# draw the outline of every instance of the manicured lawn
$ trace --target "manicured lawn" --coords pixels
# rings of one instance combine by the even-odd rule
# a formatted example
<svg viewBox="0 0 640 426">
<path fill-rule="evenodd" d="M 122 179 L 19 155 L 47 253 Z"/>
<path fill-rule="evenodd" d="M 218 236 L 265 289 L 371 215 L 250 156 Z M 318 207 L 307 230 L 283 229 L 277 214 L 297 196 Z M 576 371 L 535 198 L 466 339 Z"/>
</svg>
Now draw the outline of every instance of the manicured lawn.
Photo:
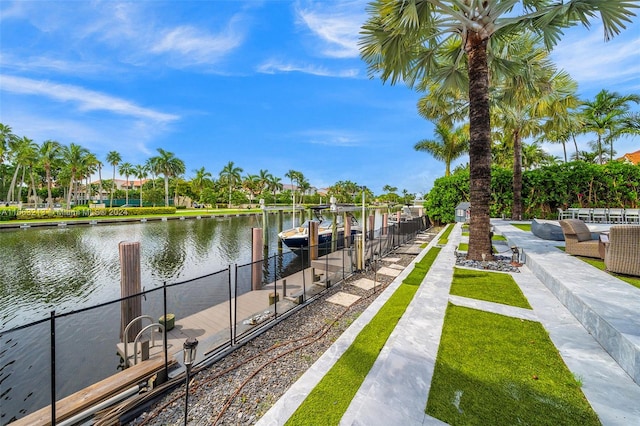
<svg viewBox="0 0 640 426">
<path fill-rule="evenodd" d="M 449 224 L 442 234 L 438 242 L 439 245 L 446 245 L 448 242 L 448 237 L 452 231 L 454 227 L 454 225 L 453 224 Z"/>
<path fill-rule="evenodd" d="M 492 241 L 506 241 L 506 237 L 505 237 L 501 235 L 495 235 L 492 237 Z M 469 236 L 469 232 L 468 231 L 466 232 L 462 232 L 461 236 Z"/>
<path fill-rule="evenodd" d="M 512 223 L 511 224 L 511 225 L 525 231 L 531 232 L 531 224 Z"/>
<path fill-rule="evenodd" d="M 468 250 L 468 243 L 459 243 L 458 247 L 458 251 L 465 252 L 469 251 Z M 492 246 L 493 253 L 496 253 L 497 251 L 495 247 L 496 246 Z"/>
<path fill-rule="evenodd" d="M 541 324 L 449 304 L 426 409 L 426 413 L 452 425 L 600 425 L 599 420 L 582 393 L 579 383 L 565 365 Z"/>
<path fill-rule="evenodd" d="M 450 294 L 524 308 L 531 309 L 530 305 L 511 275 L 504 273 L 491 272 L 458 268 L 454 268 L 454 274 Z"/>
<path fill-rule="evenodd" d="M 187 216 L 222 215 L 232 215 L 252 213 L 261 213 L 262 209 L 192 209 L 184 210 L 180 209 L 173 214 L 130 214 L 119 216 L 102 216 L 80 217 L 61 217 L 42 219 L 44 218 L 32 219 L 18 219 L 10 222 L 29 223 L 37 222 L 40 223 L 50 223 L 82 221 L 101 220 L 119 220 L 148 218 L 161 217 L 176 217 Z"/>
<path fill-rule="evenodd" d="M 415 267 L 385 304 L 369 323 L 362 330 L 351 345 L 311 392 L 292 416 L 285 424 L 289 425 L 338 425 L 342 417 L 378 356 L 389 336 L 414 296 L 418 288 L 439 252 L 439 248 L 433 247 Z"/>
</svg>

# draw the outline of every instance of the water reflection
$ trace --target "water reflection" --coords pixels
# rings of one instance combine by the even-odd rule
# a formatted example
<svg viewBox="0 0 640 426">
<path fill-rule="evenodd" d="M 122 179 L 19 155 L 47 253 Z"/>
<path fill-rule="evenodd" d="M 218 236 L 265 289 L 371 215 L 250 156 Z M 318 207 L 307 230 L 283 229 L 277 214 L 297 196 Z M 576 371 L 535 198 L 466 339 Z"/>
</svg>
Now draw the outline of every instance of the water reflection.
<svg viewBox="0 0 640 426">
<path fill-rule="evenodd" d="M 141 241 L 141 270 L 143 286 L 148 289 L 161 286 L 163 282 L 176 282 L 212 273 L 225 268 L 230 264 L 250 262 L 251 227 L 258 226 L 259 216 L 243 216 L 239 217 L 177 220 L 117 225 L 79 226 L 60 228 L 7 230 L 0 232 L 0 314 L 3 330 L 47 317 L 51 310 L 69 311 L 119 298 L 120 269 L 118 247 L 119 241 Z M 271 252 L 276 251 L 277 229 L 269 229 Z"/>
</svg>

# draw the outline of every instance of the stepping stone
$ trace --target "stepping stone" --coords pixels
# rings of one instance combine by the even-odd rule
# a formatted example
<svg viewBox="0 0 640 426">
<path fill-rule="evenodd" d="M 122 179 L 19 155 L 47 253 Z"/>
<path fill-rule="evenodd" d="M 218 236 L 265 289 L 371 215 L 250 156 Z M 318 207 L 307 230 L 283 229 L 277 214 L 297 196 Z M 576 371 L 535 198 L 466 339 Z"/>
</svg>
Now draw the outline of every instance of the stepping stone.
<svg viewBox="0 0 640 426">
<path fill-rule="evenodd" d="M 361 278 L 353 283 L 353 285 L 358 287 L 364 290 L 369 290 L 375 287 L 375 282 L 372 280 L 365 278 Z"/>
<path fill-rule="evenodd" d="M 339 292 L 326 299 L 329 302 L 339 305 L 347 307 L 351 305 L 361 298 L 359 296 L 343 292 Z"/>
<path fill-rule="evenodd" d="M 380 260 L 387 262 L 395 263 L 401 260 L 399 259 L 401 258 L 393 257 L 387 257 Z"/>
<path fill-rule="evenodd" d="M 405 267 L 401 265 L 396 264 L 392 264 L 387 266 L 390 268 L 397 269 L 401 271 L 405 269 Z"/>
<path fill-rule="evenodd" d="M 401 272 L 400 270 L 391 268 L 389 267 L 382 267 L 377 270 L 377 273 L 393 277 L 397 277 Z"/>
</svg>

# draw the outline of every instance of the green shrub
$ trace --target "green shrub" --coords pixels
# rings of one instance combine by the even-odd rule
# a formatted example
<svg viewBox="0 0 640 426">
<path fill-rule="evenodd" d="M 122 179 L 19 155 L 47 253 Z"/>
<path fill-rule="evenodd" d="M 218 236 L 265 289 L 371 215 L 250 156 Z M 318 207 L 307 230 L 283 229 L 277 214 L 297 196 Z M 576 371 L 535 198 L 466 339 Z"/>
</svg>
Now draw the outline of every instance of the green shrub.
<svg viewBox="0 0 640 426">
<path fill-rule="evenodd" d="M 17 217 L 19 209 L 15 207 L 4 207 L 0 208 L 0 221 L 4 221 L 15 220 Z"/>
</svg>

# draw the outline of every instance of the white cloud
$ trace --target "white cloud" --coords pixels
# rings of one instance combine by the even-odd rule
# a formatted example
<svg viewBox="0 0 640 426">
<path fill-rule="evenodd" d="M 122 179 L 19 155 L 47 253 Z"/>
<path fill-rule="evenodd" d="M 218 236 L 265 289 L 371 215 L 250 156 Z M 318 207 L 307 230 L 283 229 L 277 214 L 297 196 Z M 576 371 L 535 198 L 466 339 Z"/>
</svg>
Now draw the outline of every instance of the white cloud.
<svg viewBox="0 0 640 426">
<path fill-rule="evenodd" d="M 321 45 L 319 49 L 323 55 L 334 58 L 355 58 L 359 57 L 358 43 L 360 26 L 366 21 L 365 2 L 359 1 L 343 1 L 339 2 L 319 2 L 297 7 L 296 11 L 299 22 L 305 26 L 318 38 Z"/>
<path fill-rule="evenodd" d="M 226 29 L 215 35 L 206 32 L 192 26 L 182 26 L 165 30 L 152 43 L 150 51 L 156 54 L 165 54 L 172 58 L 174 66 L 180 66 L 200 64 L 211 64 L 217 62 L 220 58 L 239 47 L 244 39 L 244 35 L 235 29 L 237 19 L 233 19 Z"/>
<path fill-rule="evenodd" d="M 611 86 L 622 83 L 638 86 L 638 77 L 640 73 L 640 25 L 637 23 L 630 26 L 619 35 L 609 42 L 604 42 L 602 24 L 596 25 L 589 30 L 582 27 L 570 29 L 552 53 L 552 57 L 558 66 L 568 71 L 581 85 L 594 86 Z"/>
<path fill-rule="evenodd" d="M 0 90 L 17 94 L 43 96 L 61 102 L 70 102 L 76 104 L 80 111 L 105 111 L 121 115 L 151 120 L 163 123 L 169 122 L 179 119 L 176 115 L 163 113 L 138 106 L 126 100 L 76 86 L 7 75 L 0 75 L 1 84 Z"/>
<path fill-rule="evenodd" d="M 173 15 L 174 8 L 170 5 L 166 8 L 156 6 L 156 2 L 124 2 L 96 1 L 90 2 L 28 2 L 12 11 L 12 18 L 28 20 L 27 27 L 37 28 L 42 35 L 43 44 L 50 39 L 66 47 L 58 50 L 57 63 L 51 63 L 51 71 L 63 71 L 67 64 L 82 61 L 86 63 L 111 59 L 114 66 L 116 62 L 147 67 L 160 59 L 169 67 L 180 68 L 216 63 L 242 45 L 248 28 L 243 12 L 224 17 L 209 18 L 200 15 L 202 22 L 181 23 L 179 16 Z M 32 49 L 26 58 L 24 52 L 20 54 L 22 60 L 44 66 L 48 55 Z"/>
<path fill-rule="evenodd" d="M 275 60 L 270 60 L 258 66 L 257 71 L 261 73 L 270 74 L 296 72 L 326 77 L 333 77 L 350 78 L 357 77 L 359 73 L 359 69 L 349 69 L 334 71 L 324 67 L 308 64 L 300 65 L 302 64 L 286 63 Z"/>
<path fill-rule="evenodd" d="M 361 145 L 361 141 L 357 137 L 348 134 L 348 132 L 337 130 L 317 130 L 304 132 L 298 136 L 304 141 L 311 144 L 342 147 L 353 147 Z"/>
<path fill-rule="evenodd" d="M 83 75 L 98 75 L 109 72 L 112 76 L 116 67 L 107 67 L 101 64 L 82 61 L 65 60 L 57 57 L 44 56 L 21 57 L 8 54 L 4 52 L 0 52 L 0 63 L 2 68 L 21 72 L 53 73 L 66 74 L 72 74 L 76 76 Z"/>
</svg>

